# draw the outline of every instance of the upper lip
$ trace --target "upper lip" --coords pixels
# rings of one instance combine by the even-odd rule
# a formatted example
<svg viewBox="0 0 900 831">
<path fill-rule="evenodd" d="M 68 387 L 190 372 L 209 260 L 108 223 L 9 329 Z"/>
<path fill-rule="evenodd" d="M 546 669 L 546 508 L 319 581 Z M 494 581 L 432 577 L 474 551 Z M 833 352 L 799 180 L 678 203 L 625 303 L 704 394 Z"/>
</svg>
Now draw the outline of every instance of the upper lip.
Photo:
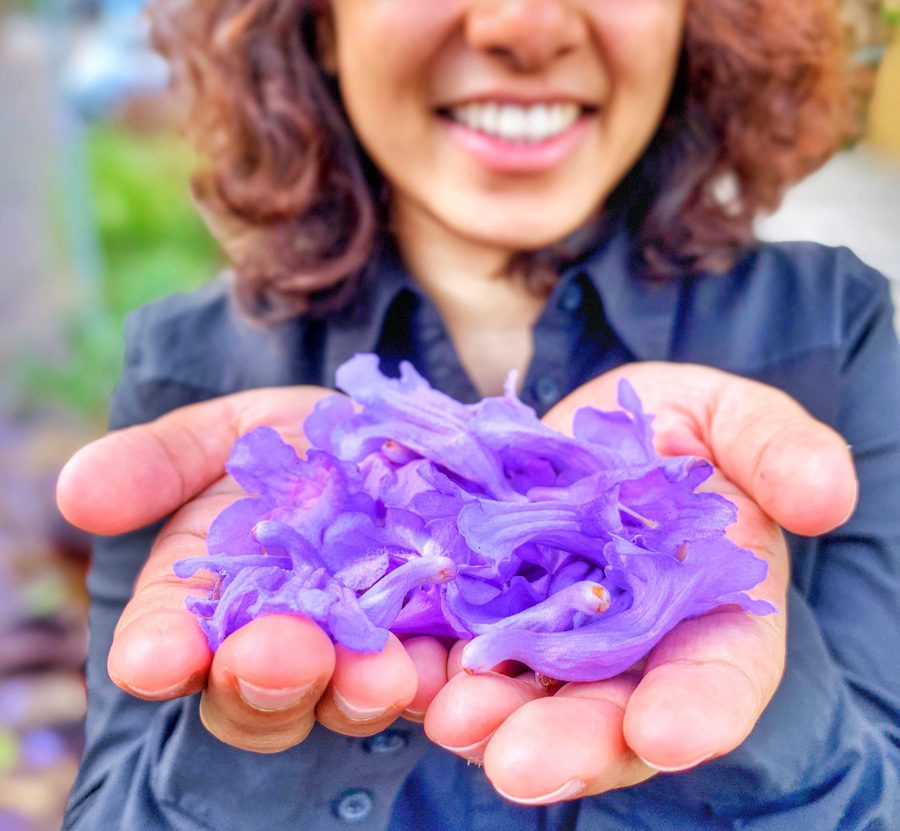
<svg viewBox="0 0 900 831">
<path fill-rule="evenodd" d="M 529 92 L 505 90 L 491 90 L 455 96 L 452 100 L 439 105 L 438 109 L 451 109 L 477 103 L 517 104 L 523 106 L 543 104 L 574 103 L 584 108 L 595 108 L 597 104 L 584 96 L 558 91 Z"/>
</svg>

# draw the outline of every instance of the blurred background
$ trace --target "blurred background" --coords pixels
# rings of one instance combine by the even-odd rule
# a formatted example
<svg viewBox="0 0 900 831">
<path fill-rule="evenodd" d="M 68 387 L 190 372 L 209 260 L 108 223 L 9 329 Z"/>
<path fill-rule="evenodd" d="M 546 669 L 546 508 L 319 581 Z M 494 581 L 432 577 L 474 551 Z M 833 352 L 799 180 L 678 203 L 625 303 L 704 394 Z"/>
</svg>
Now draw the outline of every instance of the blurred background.
<svg viewBox="0 0 900 831">
<path fill-rule="evenodd" d="M 89 541 L 64 523 L 53 505 L 54 482 L 61 464 L 79 446 L 104 431 L 106 403 L 117 377 L 122 356 L 122 323 L 127 312 L 159 296 L 195 288 L 221 268 L 220 256 L 191 205 L 187 183 L 194 160 L 176 132 L 172 103 L 166 99 L 167 68 L 148 46 L 142 0 L 0 0 L 0 641 L 0 831 L 57 829 L 81 748 L 81 724 L 85 705 L 81 668 L 85 646 L 83 576 L 89 552 Z M 858 131 L 844 152 L 790 193 L 780 211 L 759 224 L 760 235 L 769 239 L 809 239 L 848 246 L 900 284 L 900 0 L 836 0 L 846 21 Z"/>
</svg>

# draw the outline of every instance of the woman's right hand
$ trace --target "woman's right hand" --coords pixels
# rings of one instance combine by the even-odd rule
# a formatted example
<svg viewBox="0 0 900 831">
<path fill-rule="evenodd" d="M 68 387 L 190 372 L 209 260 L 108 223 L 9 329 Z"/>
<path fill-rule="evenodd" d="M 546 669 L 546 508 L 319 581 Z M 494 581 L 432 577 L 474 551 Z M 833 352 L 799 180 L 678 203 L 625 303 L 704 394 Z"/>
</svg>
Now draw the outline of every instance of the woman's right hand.
<svg viewBox="0 0 900 831">
<path fill-rule="evenodd" d="M 157 538 L 117 626 L 108 662 L 109 677 L 123 690 L 146 700 L 166 700 L 202 691 L 200 714 L 205 727 L 227 744 L 258 752 L 279 752 L 304 740 L 317 720 L 333 731 L 354 736 L 374 735 L 403 714 L 420 721 L 432 697 L 446 682 L 447 651 L 436 639 L 423 637 L 401 642 L 392 635 L 383 653 L 364 655 L 336 646 L 318 626 L 306 619 L 285 614 L 259 618 L 231 635 L 214 655 L 184 600 L 187 594 L 207 594 L 213 577 L 202 572 L 187 581 L 173 575 L 175 561 L 206 554 L 206 532 L 219 511 L 245 494 L 223 469 L 235 439 L 262 423 L 273 427 L 302 453 L 307 444 L 300 426 L 316 402 L 331 391 L 315 387 L 254 390 L 181 408 L 151 423 L 114 432 L 80 450 L 64 468 L 58 484 L 58 501 L 65 518 L 89 532 L 108 535 L 129 532 L 172 514 Z"/>
</svg>

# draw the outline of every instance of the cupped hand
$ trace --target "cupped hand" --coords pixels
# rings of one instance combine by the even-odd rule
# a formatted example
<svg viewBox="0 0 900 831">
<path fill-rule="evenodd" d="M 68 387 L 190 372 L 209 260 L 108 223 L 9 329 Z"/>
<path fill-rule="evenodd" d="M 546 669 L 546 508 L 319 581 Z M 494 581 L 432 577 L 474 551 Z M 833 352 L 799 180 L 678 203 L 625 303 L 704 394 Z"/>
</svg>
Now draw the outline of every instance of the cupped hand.
<svg viewBox="0 0 900 831">
<path fill-rule="evenodd" d="M 433 638 L 412 638 L 402 644 L 393 635 L 381 654 L 358 654 L 337 645 L 311 620 L 282 614 L 259 618 L 232 634 L 213 656 L 194 616 L 185 610 L 186 594 L 206 595 L 214 578 L 203 571 L 187 581 L 175 577 L 172 566 L 179 560 L 206 554 L 206 533 L 217 513 L 245 493 L 223 471 L 235 439 L 262 423 L 274 427 L 301 452 L 307 445 L 300 426 L 318 399 L 331 392 L 317 387 L 254 390 L 181 408 L 153 422 L 114 432 L 77 452 L 60 474 L 57 497 L 61 510 L 68 520 L 90 532 L 108 535 L 130 532 L 172 514 L 157 538 L 118 623 L 108 661 L 109 676 L 121 689 L 146 700 L 166 700 L 202 691 L 200 711 L 204 725 L 225 743 L 259 752 L 278 752 L 304 740 L 317 719 L 332 730 L 352 736 L 372 735 L 390 725 L 401 713 L 420 721 L 432 697 L 446 681 L 447 649 Z"/>
<path fill-rule="evenodd" d="M 110 677 L 122 688 L 143 698 L 162 700 L 203 690 L 201 710 L 206 727 L 228 744 L 262 752 L 276 752 L 304 740 L 315 720 L 348 735 L 369 735 L 384 729 L 400 714 L 420 721 L 434 696 L 444 689 L 429 711 L 426 728 L 435 740 L 469 758 L 482 759 L 498 790 L 522 802 L 551 801 L 633 783 L 653 773 L 637 754 L 657 768 L 680 768 L 728 750 L 742 740 L 774 691 L 783 663 L 784 616 L 758 619 L 726 610 L 680 626 L 656 648 L 641 671 L 597 684 L 568 684 L 553 695 L 530 674 L 509 678 L 509 669 L 482 676 L 456 675 L 459 649 L 450 654 L 433 638 L 391 639 L 383 654 L 360 655 L 336 646 L 311 622 L 292 616 L 263 617 L 233 634 L 213 657 L 193 617 L 183 609 L 186 593 L 206 593 L 210 578 L 181 581 L 171 573 L 174 561 L 204 554 L 206 532 L 213 518 L 239 494 L 234 482 L 221 476 L 235 438 L 261 423 L 270 424 L 299 449 L 306 446 L 299 425 L 326 389 L 306 388 L 254 390 L 183 408 L 150 423 L 113 433 L 78 452 L 60 476 L 58 496 L 63 515 L 84 529 L 101 534 L 126 533 L 173 514 L 156 542 L 117 629 L 109 660 Z M 565 430 L 578 405 L 613 406 L 616 378 L 627 375 L 657 419 L 658 445 L 662 453 L 694 453 L 711 458 L 723 472 L 717 487 L 740 504 L 740 521 L 732 530 L 732 538 L 770 560 L 770 577 L 757 591 L 783 609 L 788 557 L 776 526 L 758 506 L 784 526 L 799 533 L 823 533 L 841 522 L 852 509 L 856 494 L 852 463 L 841 439 L 775 390 L 702 367 L 644 364 L 627 367 L 581 388 L 548 415 L 548 423 Z M 556 757 L 579 761 L 570 777 L 561 782 Z M 668 693 L 671 673 L 685 703 Z M 598 743 L 576 724 L 594 725 L 590 735 L 607 737 Z"/>
<path fill-rule="evenodd" d="M 779 526 L 806 535 L 825 533 L 845 521 L 855 506 L 857 487 L 853 464 L 845 442 L 834 431 L 814 419 L 785 394 L 763 385 L 700 366 L 648 363 L 631 365 L 592 381 L 561 402 L 544 420 L 553 427 L 568 432 L 575 410 L 584 405 L 613 409 L 618 378 L 627 377 L 655 418 L 657 450 L 665 455 L 694 454 L 709 458 L 718 469 L 706 486 L 732 500 L 738 507 L 738 520 L 728 531 L 729 538 L 764 559 L 769 565 L 768 578 L 749 594 L 773 603 L 780 612 L 760 618 L 727 607 L 677 625 L 638 666 L 612 679 L 593 683 L 569 683 L 554 689 L 526 671 L 471 676 L 459 671 L 458 647 L 451 654 L 448 684 L 435 696 L 424 723 L 430 739 L 472 761 L 481 762 L 493 786 L 505 797 L 526 805 L 546 804 L 636 784 L 661 771 L 681 771 L 733 750 L 747 737 L 778 686 L 785 662 L 786 594 L 789 578 L 788 550 Z"/>
</svg>

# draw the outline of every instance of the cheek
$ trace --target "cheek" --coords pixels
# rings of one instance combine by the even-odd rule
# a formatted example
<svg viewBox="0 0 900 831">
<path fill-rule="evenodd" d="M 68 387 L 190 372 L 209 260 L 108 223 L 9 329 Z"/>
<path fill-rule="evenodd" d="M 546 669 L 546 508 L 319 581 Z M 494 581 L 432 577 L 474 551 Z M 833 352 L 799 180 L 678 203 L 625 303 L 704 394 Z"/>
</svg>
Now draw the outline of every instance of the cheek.
<svg viewBox="0 0 900 831">
<path fill-rule="evenodd" d="M 458 13 L 459 0 L 443 0 L 435 3 L 404 0 L 333 0 L 333 13 L 339 61 L 339 74 L 357 78 L 368 78 L 372 86 L 380 80 L 387 80 L 396 86 L 408 83 L 425 70 L 433 56 L 437 53 Z"/>
<path fill-rule="evenodd" d="M 357 133 L 365 145 L 375 141 L 380 145 L 405 144 L 413 138 L 413 134 L 422 130 L 423 103 L 427 103 L 427 91 L 423 88 L 431 64 L 453 26 L 460 0 L 443 0 L 437 3 L 402 0 L 333 0 L 333 7 L 339 79 L 343 100 Z"/>
<path fill-rule="evenodd" d="M 595 0 L 596 37 L 613 79 L 613 85 L 624 91 L 638 87 L 653 101 L 666 99 L 676 70 L 683 37 L 686 8 L 686 0 L 631 0 L 627 4 L 616 0 Z"/>
</svg>

